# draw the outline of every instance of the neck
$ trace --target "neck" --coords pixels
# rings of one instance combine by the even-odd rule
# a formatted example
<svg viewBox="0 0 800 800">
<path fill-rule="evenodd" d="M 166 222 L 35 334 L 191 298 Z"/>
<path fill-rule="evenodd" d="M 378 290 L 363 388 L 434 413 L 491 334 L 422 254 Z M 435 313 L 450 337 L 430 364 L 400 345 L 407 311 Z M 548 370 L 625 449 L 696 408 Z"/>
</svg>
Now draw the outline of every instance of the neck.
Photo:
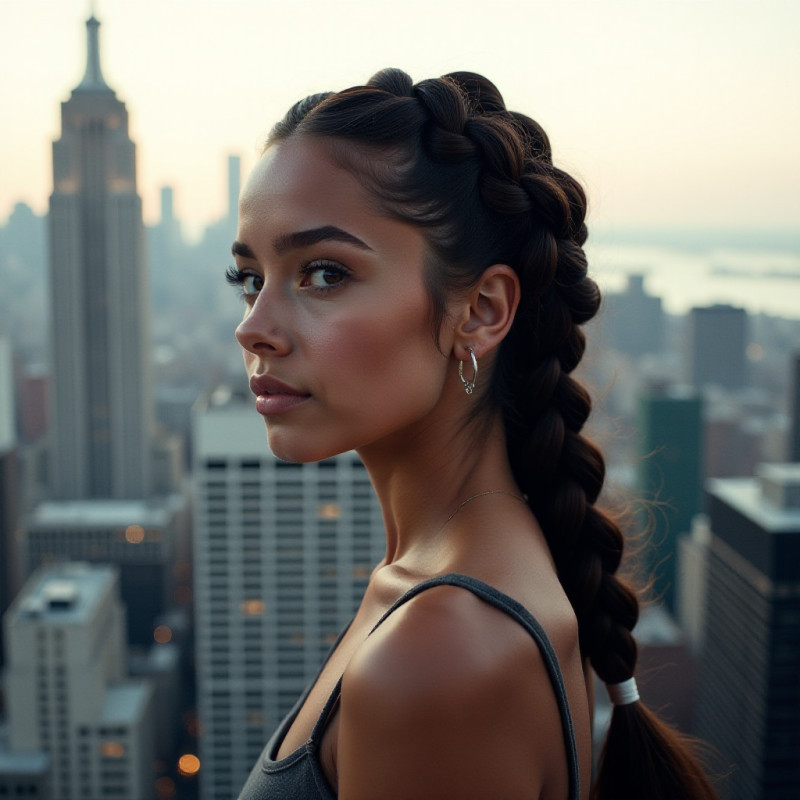
<svg viewBox="0 0 800 800">
<path fill-rule="evenodd" d="M 459 529 L 454 516 L 467 517 L 467 499 L 479 503 L 479 497 L 494 495 L 521 495 L 513 479 L 508 461 L 502 423 L 498 415 L 487 422 L 455 426 L 433 423 L 415 434 L 407 432 L 395 442 L 385 442 L 358 450 L 365 464 L 382 507 L 387 541 L 385 564 L 416 563 L 423 556 L 429 562 L 434 552 L 441 552 Z"/>
</svg>

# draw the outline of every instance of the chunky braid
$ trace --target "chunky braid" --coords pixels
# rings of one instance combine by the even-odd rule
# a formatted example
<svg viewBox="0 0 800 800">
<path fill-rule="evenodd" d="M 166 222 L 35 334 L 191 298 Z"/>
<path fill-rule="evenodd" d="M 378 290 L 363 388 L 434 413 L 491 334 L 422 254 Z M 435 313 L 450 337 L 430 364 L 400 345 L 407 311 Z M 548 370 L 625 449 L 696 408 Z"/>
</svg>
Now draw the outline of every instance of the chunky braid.
<svg viewBox="0 0 800 800">
<path fill-rule="evenodd" d="M 620 683 L 634 675 L 637 651 L 632 632 L 639 613 L 636 595 L 616 575 L 623 552 L 623 536 L 617 523 L 595 505 L 604 482 L 605 466 L 599 450 L 580 433 L 592 409 L 588 392 L 570 375 L 583 357 L 586 339 L 580 326 L 595 315 L 600 303 L 599 289 L 588 276 L 584 251 L 586 198 L 578 182 L 553 165 L 549 140 L 540 126 L 527 116 L 507 111 L 497 88 L 478 74 L 463 72 L 415 84 L 400 70 L 383 70 L 365 85 L 334 94 L 317 95 L 296 105 L 273 131 L 269 143 L 297 135 L 328 136 L 333 156 L 359 175 L 388 214 L 424 227 L 433 259 L 426 274 L 432 301 L 434 331 L 439 330 L 449 292 L 472 285 L 489 265 L 502 262 L 515 268 L 521 283 L 521 301 L 513 326 L 500 348 L 481 408 L 501 409 L 513 474 L 545 534 L 563 586 L 577 616 L 581 649 L 605 683 Z M 623 800 L 647 796 L 659 800 L 714 797 L 707 781 L 676 735 L 638 704 L 616 708 L 604 762 L 595 789 L 595 798 Z"/>
<path fill-rule="evenodd" d="M 569 375 L 583 356 L 586 339 L 578 326 L 594 316 L 600 301 L 597 286 L 587 276 L 587 263 L 581 245 L 587 232 L 584 223 L 586 203 L 582 188 L 569 176 L 551 165 L 547 140 L 534 122 L 504 113 L 496 90 L 473 76 L 469 79 L 469 107 L 456 88 L 457 75 L 450 80 L 424 81 L 413 90 L 433 122 L 426 144 L 433 158 L 477 156 L 481 166 L 478 188 L 482 202 L 496 215 L 515 218 L 519 227 L 535 228 L 515 265 L 523 285 L 521 307 L 512 333 L 501 348 L 493 395 L 504 401 L 510 460 L 514 475 L 547 537 L 560 577 L 578 618 L 582 649 L 603 681 L 615 684 L 633 676 L 637 648 L 631 632 L 638 616 L 638 602 L 633 592 L 615 577 L 623 551 L 623 536 L 616 523 L 594 505 L 604 480 L 604 462 L 598 450 L 579 434 L 592 408 L 588 393 Z M 469 116 L 468 108 L 481 110 L 482 116 Z M 526 149 L 521 131 L 532 145 Z"/>
</svg>

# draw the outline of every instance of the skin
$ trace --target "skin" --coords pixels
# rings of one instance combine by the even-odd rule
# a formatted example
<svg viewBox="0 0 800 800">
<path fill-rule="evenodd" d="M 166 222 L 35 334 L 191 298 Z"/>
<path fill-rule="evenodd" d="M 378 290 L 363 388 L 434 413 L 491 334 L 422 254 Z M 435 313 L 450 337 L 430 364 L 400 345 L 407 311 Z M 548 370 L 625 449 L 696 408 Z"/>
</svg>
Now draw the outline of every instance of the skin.
<svg viewBox="0 0 800 800">
<path fill-rule="evenodd" d="M 424 281 L 426 241 L 417 227 L 378 215 L 373 198 L 355 176 L 337 165 L 323 140 L 297 137 L 270 147 L 249 178 L 241 197 L 235 261 L 245 280 L 245 315 L 237 330 L 249 376 L 275 376 L 305 398 L 288 410 L 265 416 L 269 444 L 278 457 L 313 462 L 355 448 L 366 465 L 384 512 L 386 558 L 376 567 L 355 620 L 327 664 L 279 749 L 281 759 L 306 742 L 334 684 L 343 675 L 341 700 L 326 727 L 320 755 L 325 775 L 342 800 L 482 798 L 564 798 L 568 786 L 561 720 L 538 648 L 517 622 L 460 588 L 441 586 L 423 593 L 393 614 L 372 636 L 366 636 L 385 610 L 412 585 L 447 571 L 471 574 L 514 597 L 531 611 L 551 638 L 564 673 L 579 745 L 582 797 L 588 797 L 591 753 L 588 701 L 574 615 L 558 581 L 542 531 L 519 495 L 508 464 L 501 420 L 496 416 L 475 425 L 466 421 L 492 367 L 494 353 L 511 326 L 519 297 L 519 282 L 510 266 L 490 265 L 473 289 L 449 300 L 445 321 L 436 338 L 429 327 L 429 300 Z M 469 362 L 467 347 L 472 347 L 481 364 L 476 394 L 467 397 L 458 376 L 458 360 Z M 324 240 L 287 249 L 283 246 L 293 233 L 328 230 Z"/>
</svg>

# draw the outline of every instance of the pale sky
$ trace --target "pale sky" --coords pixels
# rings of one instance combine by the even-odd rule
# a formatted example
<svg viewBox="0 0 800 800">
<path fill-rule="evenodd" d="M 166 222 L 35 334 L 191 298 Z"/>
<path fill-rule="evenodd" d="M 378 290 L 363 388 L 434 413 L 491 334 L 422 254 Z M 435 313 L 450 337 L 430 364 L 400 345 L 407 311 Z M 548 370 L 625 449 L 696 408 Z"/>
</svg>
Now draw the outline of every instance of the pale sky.
<svg viewBox="0 0 800 800">
<path fill-rule="evenodd" d="M 272 123 L 296 100 L 309 93 L 361 83 L 383 66 L 401 66 L 417 80 L 462 68 L 483 73 L 499 86 L 509 106 L 535 117 L 550 134 L 556 161 L 583 180 L 591 199 L 590 224 L 613 229 L 633 226 L 796 228 L 800 226 L 800 1 L 788 0 L 471 0 L 95 0 L 104 77 L 128 107 L 138 160 L 138 181 L 148 223 L 159 218 L 158 191 L 165 184 L 174 186 L 176 215 L 194 227 L 223 215 L 226 199 L 226 155 L 239 154 L 247 171 Z M 83 76 L 90 0 L 0 0 L 0 224 L 19 200 L 44 213 L 52 186 L 51 141 L 60 135 L 60 106 Z"/>
</svg>

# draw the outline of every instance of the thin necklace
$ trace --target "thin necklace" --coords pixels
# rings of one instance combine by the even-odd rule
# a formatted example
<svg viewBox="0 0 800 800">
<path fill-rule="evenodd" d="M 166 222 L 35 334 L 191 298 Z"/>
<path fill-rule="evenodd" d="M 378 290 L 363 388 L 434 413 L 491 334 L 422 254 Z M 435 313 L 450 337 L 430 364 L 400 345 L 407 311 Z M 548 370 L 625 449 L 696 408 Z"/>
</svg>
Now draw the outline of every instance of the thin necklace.
<svg viewBox="0 0 800 800">
<path fill-rule="evenodd" d="M 449 523 L 458 512 L 467 504 L 473 500 L 484 496 L 498 494 L 503 494 L 514 498 L 526 503 L 528 503 L 524 496 L 504 490 L 498 489 L 478 493 L 469 497 L 461 503 L 447 519 L 444 524 Z"/>
</svg>

